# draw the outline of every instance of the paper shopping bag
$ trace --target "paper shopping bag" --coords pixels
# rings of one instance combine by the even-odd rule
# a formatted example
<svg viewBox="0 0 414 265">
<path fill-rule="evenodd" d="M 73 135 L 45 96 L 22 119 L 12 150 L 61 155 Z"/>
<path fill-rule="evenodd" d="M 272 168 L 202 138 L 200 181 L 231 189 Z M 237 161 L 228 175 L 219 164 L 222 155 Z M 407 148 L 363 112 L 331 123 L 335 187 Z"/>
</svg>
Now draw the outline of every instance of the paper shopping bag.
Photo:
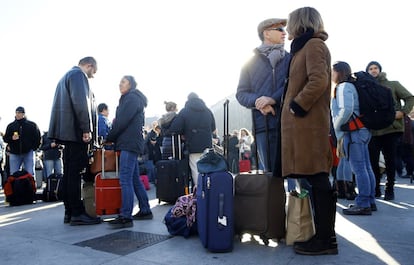
<svg viewBox="0 0 414 265">
<path fill-rule="evenodd" d="M 286 241 L 286 245 L 291 245 L 297 241 L 305 241 L 311 238 L 315 233 L 315 227 L 313 217 L 313 213 L 310 198 L 308 193 L 298 193 L 295 191 L 291 191 L 288 197 L 287 224 Z"/>
</svg>

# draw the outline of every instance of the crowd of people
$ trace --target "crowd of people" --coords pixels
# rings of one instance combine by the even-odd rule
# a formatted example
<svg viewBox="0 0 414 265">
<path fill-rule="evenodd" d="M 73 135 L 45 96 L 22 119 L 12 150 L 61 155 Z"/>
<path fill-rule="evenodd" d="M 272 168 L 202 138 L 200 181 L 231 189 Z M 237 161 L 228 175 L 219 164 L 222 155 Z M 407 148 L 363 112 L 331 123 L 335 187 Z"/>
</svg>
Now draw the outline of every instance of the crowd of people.
<svg viewBox="0 0 414 265">
<path fill-rule="evenodd" d="M 202 99 L 193 91 L 180 111 L 175 102 L 165 101 L 165 114 L 146 131 L 144 111 L 148 103 L 146 96 L 138 89 L 135 77 L 128 75 L 123 76 L 119 84 L 120 96 L 114 120 L 108 121 L 108 107 L 104 102 L 97 106 L 88 79 L 93 78 L 98 69 L 96 60 L 92 57 L 85 57 L 62 77 L 57 86 L 52 108 L 49 129 L 42 136 L 36 124 L 25 117 L 25 108 L 16 107 L 15 120 L 9 124 L 0 142 L 2 163 L 8 159 L 4 177 L 22 168 L 33 174 L 35 170 L 34 160 L 36 150 L 42 150 L 46 174 L 63 173 L 64 193 L 64 222 L 73 225 L 89 225 L 101 223 L 101 219 L 87 214 L 81 198 L 81 182 L 89 164 L 89 150 L 98 142 L 113 143 L 116 150 L 120 152 L 119 176 L 122 193 L 122 206 L 118 217 L 108 224 L 115 228 L 133 227 L 133 220 L 153 219 L 144 185 L 139 181 L 140 168 L 144 167 L 152 183 L 156 177 L 155 166 L 158 160 L 175 159 L 178 145 L 177 135 L 184 144 L 183 153 L 188 157 L 193 186 L 197 185 L 197 162 L 205 149 L 218 145 L 226 145 L 229 170 L 234 173 L 239 173 L 239 160 L 249 160 L 255 168 L 272 173 L 274 177 L 288 178 L 288 191 L 295 188 L 296 179 L 308 184 L 311 192 L 316 234 L 306 242 L 294 242 L 295 253 L 308 255 L 337 254 L 338 248 L 335 231 L 335 222 L 337 191 L 353 190 L 352 182 L 356 185 L 358 192 L 345 197 L 356 201 L 342 212 L 346 215 L 370 215 L 377 210 L 376 199 L 383 195 L 380 184 L 382 174 L 379 167 L 380 152 L 384 155 L 386 170 L 386 182 L 383 200 L 395 200 L 395 175 L 406 177 L 412 175 L 414 170 L 413 145 L 414 141 L 411 115 L 414 104 L 414 96 L 397 81 L 389 81 L 378 62 L 369 62 L 365 70 L 381 84 L 391 89 L 395 104 L 395 121 L 389 127 L 379 130 L 370 130 L 363 127 L 353 131 L 344 131 L 340 127 L 360 112 L 357 90 L 352 82 L 353 78 L 350 65 L 343 61 L 331 63 L 331 54 L 325 42 L 328 38 L 322 18 L 317 10 L 311 7 L 295 9 L 287 18 L 271 18 L 260 22 L 257 29 L 261 43 L 254 51 L 252 58 L 242 67 L 235 97 L 241 105 L 252 110 L 252 129 L 240 128 L 220 139 L 217 130 L 214 115 Z M 332 166 L 332 134 L 340 159 L 335 174 L 336 188 L 331 184 Z M 133 215 L 134 195 L 138 200 L 139 211 Z M 289 53 L 284 46 L 286 38 L 292 41 Z M 406 174 L 402 173 L 405 166 Z"/>
</svg>

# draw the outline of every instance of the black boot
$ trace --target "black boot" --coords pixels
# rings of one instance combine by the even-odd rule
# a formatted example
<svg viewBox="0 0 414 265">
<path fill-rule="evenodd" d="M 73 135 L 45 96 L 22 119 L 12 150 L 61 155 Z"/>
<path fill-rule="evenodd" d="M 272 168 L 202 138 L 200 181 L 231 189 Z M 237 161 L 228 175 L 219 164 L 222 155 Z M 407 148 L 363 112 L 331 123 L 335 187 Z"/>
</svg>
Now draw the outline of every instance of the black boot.
<svg viewBox="0 0 414 265">
<path fill-rule="evenodd" d="M 294 249 L 296 253 L 306 255 L 338 254 L 338 249 L 334 227 L 335 226 L 336 204 L 336 193 L 331 190 L 321 190 L 312 188 L 315 214 L 314 218 L 316 230 L 316 234 L 310 239 L 304 242 L 294 242 Z"/>
<path fill-rule="evenodd" d="M 353 182 L 349 181 L 345 181 L 345 195 L 347 200 L 354 200 L 356 198 L 357 194 L 355 190 L 355 186 Z"/>
<path fill-rule="evenodd" d="M 341 180 L 339 180 L 335 183 L 337 184 L 336 186 L 338 194 L 337 197 L 340 199 L 344 199 L 346 198 L 345 187 L 346 189 L 345 185 L 345 181 Z"/>
</svg>

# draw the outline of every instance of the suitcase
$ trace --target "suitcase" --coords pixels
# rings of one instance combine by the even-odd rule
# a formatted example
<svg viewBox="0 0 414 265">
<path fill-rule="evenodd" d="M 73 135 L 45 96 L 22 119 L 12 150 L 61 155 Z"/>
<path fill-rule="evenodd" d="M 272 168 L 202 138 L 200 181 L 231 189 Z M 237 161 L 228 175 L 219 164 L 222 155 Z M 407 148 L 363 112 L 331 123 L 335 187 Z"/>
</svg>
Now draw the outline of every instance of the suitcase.
<svg viewBox="0 0 414 265">
<path fill-rule="evenodd" d="M 101 215 L 112 215 L 119 214 L 121 207 L 122 203 L 121 194 L 121 189 L 118 176 L 117 175 L 108 177 L 109 174 L 101 172 L 97 174 L 95 178 L 95 200 L 96 214 L 100 216 Z"/>
<path fill-rule="evenodd" d="M 197 227 L 200 239 L 203 246 L 212 252 L 229 252 L 233 250 L 234 232 L 233 201 L 233 177 L 228 171 L 222 171 L 205 174 L 199 174 L 196 191 L 197 205 L 197 209 L 196 213 L 197 219 Z"/>
<path fill-rule="evenodd" d="M 251 164 L 250 160 L 239 160 L 239 172 L 250 172 L 251 170 Z"/>
<path fill-rule="evenodd" d="M 145 190 L 150 190 L 150 185 L 149 180 L 147 175 L 140 175 L 140 179 L 144 186 Z"/>
<path fill-rule="evenodd" d="M 158 198 L 159 202 L 163 201 L 170 204 L 174 204 L 177 198 L 188 193 L 189 165 L 188 158 L 183 158 L 181 150 L 182 150 L 181 145 L 180 135 L 173 136 L 172 142 L 173 144 L 173 155 L 174 159 L 170 160 L 161 160 L 156 163 L 156 176 L 155 180 L 156 190 L 156 198 Z M 174 137 L 178 137 L 178 154 L 175 153 L 174 141 Z"/>
<path fill-rule="evenodd" d="M 102 161 L 102 172 L 98 173 L 95 177 L 95 205 L 96 215 L 100 216 L 103 215 L 112 215 L 119 214 L 122 204 L 121 189 L 119 181 L 118 170 L 118 159 L 117 156 L 115 160 L 116 164 L 116 168 L 115 172 L 105 172 L 104 161 Z M 102 148 L 102 152 L 106 152 L 104 148 Z M 104 154 L 102 154 L 102 160 L 104 160 Z"/>
<path fill-rule="evenodd" d="M 63 174 L 59 174 L 53 173 L 51 175 L 47 177 L 46 182 L 46 186 L 43 190 L 42 199 L 43 201 L 48 202 L 61 201 L 63 198 Z"/>
<path fill-rule="evenodd" d="M 244 232 L 260 236 L 263 241 L 267 246 L 269 239 L 273 239 L 280 240 L 285 237 L 286 231 L 286 212 L 285 208 L 286 202 L 286 195 L 284 187 L 284 178 L 273 177 L 272 172 L 261 172 L 257 171 L 249 173 L 241 173 L 235 176 L 234 181 L 235 187 L 234 204 L 235 226 L 235 233 L 241 236 Z M 256 165 L 258 165 L 258 156 L 256 151 Z M 270 165 L 270 158 L 268 154 L 268 160 Z M 253 132 L 255 132 L 254 127 Z M 254 126 L 254 118 L 253 125 Z M 266 130 L 267 133 L 267 125 Z"/>
</svg>

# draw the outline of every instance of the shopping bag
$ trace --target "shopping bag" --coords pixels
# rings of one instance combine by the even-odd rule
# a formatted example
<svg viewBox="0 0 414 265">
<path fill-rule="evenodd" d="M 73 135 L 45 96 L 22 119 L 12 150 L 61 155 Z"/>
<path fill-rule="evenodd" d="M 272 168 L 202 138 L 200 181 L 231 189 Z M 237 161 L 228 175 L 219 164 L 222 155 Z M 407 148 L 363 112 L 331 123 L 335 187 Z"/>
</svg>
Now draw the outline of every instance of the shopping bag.
<svg viewBox="0 0 414 265">
<path fill-rule="evenodd" d="M 296 190 L 290 192 L 288 198 L 287 222 L 286 241 L 286 245 L 291 245 L 295 242 L 307 241 L 309 239 L 315 234 L 315 227 L 313 217 L 313 213 L 309 193 L 303 188 L 299 194 Z"/>
</svg>

